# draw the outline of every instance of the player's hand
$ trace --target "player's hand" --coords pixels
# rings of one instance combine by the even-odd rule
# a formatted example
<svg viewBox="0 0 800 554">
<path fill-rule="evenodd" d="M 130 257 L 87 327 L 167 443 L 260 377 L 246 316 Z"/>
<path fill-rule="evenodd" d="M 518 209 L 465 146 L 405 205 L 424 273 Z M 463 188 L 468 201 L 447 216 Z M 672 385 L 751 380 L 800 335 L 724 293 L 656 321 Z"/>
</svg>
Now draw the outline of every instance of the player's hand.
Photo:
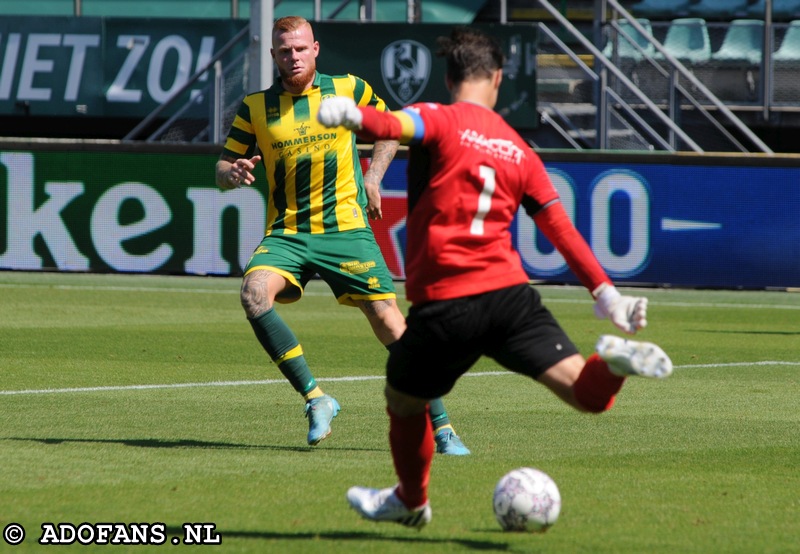
<svg viewBox="0 0 800 554">
<path fill-rule="evenodd" d="M 646 316 L 648 299 L 644 297 L 637 297 L 622 295 L 612 284 L 605 283 L 596 288 L 592 293 L 596 300 L 594 310 L 597 317 L 603 319 L 608 318 L 613 324 L 626 333 L 633 334 L 638 330 L 647 326 Z"/>
<path fill-rule="evenodd" d="M 373 184 L 365 181 L 365 188 L 368 201 L 366 209 L 368 218 L 372 220 L 378 220 L 382 219 L 381 198 L 379 184 Z"/>
<path fill-rule="evenodd" d="M 255 166 L 261 159 L 261 155 L 256 155 L 249 159 L 241 158 L 232 163 L 228 174 L 227 179 L 231 186 L 238 188 L 244 185 L 251 185 L 256 180 L 252 172 L 255 168 Z"/>
<path fill-rule="evenodd" d="M 333 127 L 342 126 L 350 130 L 360 129 L 363 116 L 352 98 L 339 96 L 324 99 L 321 103 L 317 116 L 318 121 L 323 125 L 327 127 Z"/>
</svg>

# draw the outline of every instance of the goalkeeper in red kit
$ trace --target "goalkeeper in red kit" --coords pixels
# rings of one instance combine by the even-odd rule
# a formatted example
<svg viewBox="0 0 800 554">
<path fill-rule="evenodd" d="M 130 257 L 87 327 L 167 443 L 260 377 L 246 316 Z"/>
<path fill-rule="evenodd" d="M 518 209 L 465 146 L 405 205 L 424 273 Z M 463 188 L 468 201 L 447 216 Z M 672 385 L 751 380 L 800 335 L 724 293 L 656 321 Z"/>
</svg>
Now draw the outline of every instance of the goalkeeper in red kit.
<svg viewBox="0 0 800 554">
<path fill-rule="evenodd" d="M 663 378 L 672 373 L 671 359 L 656 345 L 603 334 L 596 343 L 596 352 L 585 359 L 542 303 L 539 293 L 530 285 L 508 230 L 520 205 L 557 249 L 596 301 L 595 312 L 630 335 L 646 325 L 647 299 L 622 295 L 614 286 L 589 247 L 569 219 L 539 157 L 494 110 L 502 77 L 503 52 L 492 38 L 476 30 L 462 27 L 439 39 L 446 66 L 446 82 L 452 97 L 452 104 L 417 103 L 397 112 L 380 112 L 368 107 L 358 108 L 350 98 L 334 97 L 323 101 L 317 119 L 328 127 L 344 126 L 366 140 L 393 139 L 409 145 L 406 287 L 410 307 L 406 331 L 390 350 L 385 391 L 390 422 L 389 441 L 399 485 L 382 489 L 353 487 L 346 493 L 349 504 L 368 520 L 395 522 L 421 529 L 432 517 L 427 494 L 434 444 L 425 403 L 448 393 L 457 381 L 483 354 L 507 369 L 531 377 L 578 410 L 597 413 L 610 409 L 627 376 Z"/>
</svg>

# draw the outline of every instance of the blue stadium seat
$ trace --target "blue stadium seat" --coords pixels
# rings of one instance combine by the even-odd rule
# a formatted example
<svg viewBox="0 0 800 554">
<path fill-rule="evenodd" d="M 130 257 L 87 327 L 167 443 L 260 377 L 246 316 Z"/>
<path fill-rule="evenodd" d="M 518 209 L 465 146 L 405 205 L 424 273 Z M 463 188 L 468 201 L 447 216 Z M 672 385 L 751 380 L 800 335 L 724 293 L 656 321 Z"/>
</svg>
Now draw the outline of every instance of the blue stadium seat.
<svg viewBox="0 0 800 554">
<path fill-rule="evenodd" d="M 772 0 L 773 19 L 780 20 L 787 20 L 800 18 L 800 0 Z M 765 0 L 759 0 L 747 8 L 747 17 L 763 18 L 765 13 Z"/>
<path fill-rule="evenodd" d="M 745 19 L 737 19 L 731 21 L 719 50 L 712 54 L 712 60 L 726 64 L 738 64 L 757 65 L 761 63 L 763 55 L 764 37 L 764 24 L 763 20 Z"/>
<path fill-rule="evenodd" d="M 722 20 L 729 21 L 735 17 L 745 16 L 747 12 L 747 7 L 751 0 L 701 0 L 696 4 L 689 6 L 689 15 L 696 17 L 701 17 L 705 19 Z"/>
<path fill-rule="evenodd" d="M 778 48 L 773 54 L 772 60 L 773 74 L 773 82 L 772 99 L 774 104 L 797 105 L 797 100 L 800 96 L 800 81 L 798 77 L 800 73 L 800 20 L 793 20 L 789 25 Z"/>
<path fill-rule="evenodd" d="M 617 46 L 616 56 L 622 60 L 629 60 L 640 61 L 646 56 L 652 56 L 655 51 L 653 44 L 649 41 L 647 37 L 638 32 L 626 19 L 620 19 L 618 24 L 622 32 L 618 33 L 616 42 Z M 606 57 L 611 58 L 614 56 L 614 40 L 610 39 L 602 52 Z M 638 21 L 647 32 L 647 35 L 652 36 L 652 27 L 649 19 L 639 18 Z M 622 35 L 623 31 L 633 38 L 641 49 L 641 51 L 634 46 L 629 40 Z M 613 37 L 613 30 L 609 26 L 609 34 Z"/>
<path fill-rule="evenodd" d="M 706 21 L 701 18 L 679 18 L 671 21 L 663 45 L 666 51 L 683 63 L 698 64 L 711 60 L 711 46 Z M 659 51 L 654 54 L 654 58 L 663 58 Z"/>
<path fill-rule="evenodd" d="M 657 19 L 680 17 L 689 15 L 689 7 L 697 1 L 695 0 L 642 0 L 631 6 L 630 11 L 638 17 Z"/>
<path fill-rule="evenodd" d="M 800 20 L 793 20 L 790 24 L 777 51 L 773 55 L 772 60 L 780 64 L 800 64 Z"/>
</svg>

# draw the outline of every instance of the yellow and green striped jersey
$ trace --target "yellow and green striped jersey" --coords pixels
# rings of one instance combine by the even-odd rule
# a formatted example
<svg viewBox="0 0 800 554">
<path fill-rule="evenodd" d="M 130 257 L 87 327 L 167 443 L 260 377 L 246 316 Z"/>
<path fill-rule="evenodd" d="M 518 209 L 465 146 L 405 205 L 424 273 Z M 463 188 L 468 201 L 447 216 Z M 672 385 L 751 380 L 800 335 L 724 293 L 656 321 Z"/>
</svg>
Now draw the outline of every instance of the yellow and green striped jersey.
<svg viewBox="0 0 800 554">
<path fill-rule="evenodd" d="M 385 102 L 376 95 L 368 83 L 354 75 L 330 76 L 317 72 L 311 88 L 299 95 L 290 94 L 278 83 L 266 90 L 245 96 L 233 123 L 224 148 L 224 155 L 237 158 L 254 156 L 258 146 L 269 185 L 266 234 L 325 233 L 367 227 L 365 209 L 367 200 L 354 134 L 343 127 L 328 129 L 317 122 L 316 116 L 322 99 L 334 95 L 352 97 L 359 106 L 373 105 L 380 110 L 387 110 Z"/>
</svg>

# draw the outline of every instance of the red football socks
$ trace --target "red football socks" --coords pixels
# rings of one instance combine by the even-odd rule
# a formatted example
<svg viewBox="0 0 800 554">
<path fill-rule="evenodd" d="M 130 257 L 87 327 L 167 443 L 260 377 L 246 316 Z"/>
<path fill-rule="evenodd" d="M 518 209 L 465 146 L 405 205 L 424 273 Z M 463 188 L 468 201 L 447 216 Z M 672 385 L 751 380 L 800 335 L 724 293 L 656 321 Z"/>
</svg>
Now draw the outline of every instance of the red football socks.
<svg viewBox="0 0 800 554">
<path fill-rule="evenodd" d="M 411 509 L 417 508 L 427 503 L 427 491 L 430 475 L 430 469 L 434 454 L 435 445 L 429 415 L 427 410 L 419 414 L 407 417 L 399 417 L 387 409 L 390 419 L 389 440 L 395 469 L 399 479 L 397 494 L 404 503 Z"/>
<path fill-rule="evenodd" d="M 587 360 L 585 365 L 573 387 L 575 398 L 584 408 L 591 412 L 598 413 L 609 409 L 614 405 L 615 398 L 626 378 L 617 376 L 611 373 L 607 364 L 598 354 L 594 353 Z"/>
</svg>

